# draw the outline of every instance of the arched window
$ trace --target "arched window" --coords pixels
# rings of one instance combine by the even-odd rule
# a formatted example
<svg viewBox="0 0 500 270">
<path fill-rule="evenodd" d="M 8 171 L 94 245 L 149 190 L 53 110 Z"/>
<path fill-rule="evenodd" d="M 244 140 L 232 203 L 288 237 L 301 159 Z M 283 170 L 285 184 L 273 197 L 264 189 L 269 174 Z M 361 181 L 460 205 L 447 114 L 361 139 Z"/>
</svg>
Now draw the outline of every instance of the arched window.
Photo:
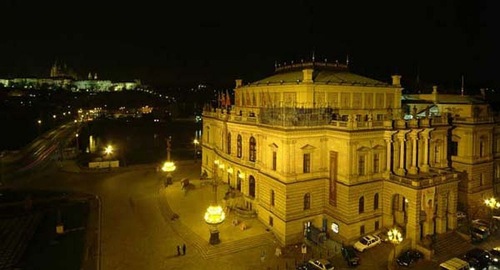
<svg viewBox="0 0 500 270">
<path fill-rule="evenodd" d="M 375 193 L 374 198 L 374 210 L 377 210 L 379 207 L 379 194 L 377 193 Z"/>
<path fill-rule="evenodd" d="M 310 209 L 310 193 L 306 193 L 304 196 L 303 207 L 304 210 L 306 210 Z"/>
<path fill-rule="evenodd" d="M 250 176 L 249 179 L 249 196 L 251 197 L 255 197 L 255 180 L 253 176 Z"/>
<path fill-rule="evenodd" d="M 229 154 L 230 156 L 231 152 L 231 133 L 228 133 L 227 136 L 227 154 Z"/>
<path fill-rule="evenodd" d="M 274 190 L 271 190 L 270 197 L 270 202 L 271 206 L 274 206 L 275 204 L 275 194 Z"/>
<path fill-rule="evenodd" d="M 237 138 L 237 157 L 240 158 L 242 157 L 242 139 L 241 135 L 238 135 Z"/>
<path fill-rule="evenodd" d="M 249 160 L 255 162 L 256 158 L 256 141 L 254 137 L 250 137 L 249 144 Z"/>
<path fill-rule="evenodd" d="M 359 211 L 358 211 L 360 214 L 364 212 L 364 196 L 360 197 L 359 202 L 359 207 L 358 205 L 359 210 L 358 208 Z"/>
</svg>

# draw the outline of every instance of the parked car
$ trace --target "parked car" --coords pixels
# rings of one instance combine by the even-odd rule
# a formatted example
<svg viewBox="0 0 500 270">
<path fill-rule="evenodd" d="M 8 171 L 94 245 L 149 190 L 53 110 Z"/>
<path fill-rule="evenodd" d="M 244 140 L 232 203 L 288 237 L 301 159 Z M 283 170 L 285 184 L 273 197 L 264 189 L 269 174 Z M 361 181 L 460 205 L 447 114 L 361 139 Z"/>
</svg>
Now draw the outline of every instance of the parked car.
<svg viewBox="0 0 500 270">
<path fill-rule="evenodd" d="M 491 262 L 496 265 L 499 265 L 500 263 L 500 246 L 494 248 L 489 251 L 491 255 Z"/>
<path fill-rule="evenodd" d="M 410 265 L 419 260 L 423 257 L 423 254 L 420 252 L 416 250 L 407 250 L 403 252 L 398 256 L 397 261 L 398 265 L 403 266 L 409 267 Z"/>
<path fill-rule="evenodd" d="M 471 232 L 471 240 L 475 242 L 482 241 L 488 238 L 490 234 L 490 231 L 488 227 L 481 225 L 473 225 L 470 230 Z"/>
<path fill-rule="evenodd" d="M 362 252 L 366 249 L 368 249 L 380 244 L 381 244 L 381 238 L 375 235 L 367 235 L 363 237 L 358 241 L 354 244 L 354 248 L 359 251 Z"/>
<path fill-rule="evenodd" d="M 491 224 L 487 221 L 480 219 L 474 219 L 476 220 L 472 220 L 472 226 L 482 226 L 489 227 L 490 225 Z"/>
<path fill-rule="evenodd" d="M 344 258 L 349 266 L 355 266 L 359 265 L 359 258 L 357 255 L 353 246 L 343 246 L 341 250 Z"/>
<path fill-rule="evenodd" d="M 491 262 L 491 254 L 486 250 L 479 248 L 473 248 L 466 253 L 464 257 L 469 263 L 471 266 L 476 265 L 473 267 L 477 270 L 478 269 L 488 269 L 489 266 Z M 477 262 L 473 261 L 476 260 Z"/>
<path fill-rule="evenodd" d="M 333 270 L 334 268 L 334 267 L 328 260 L 324 259 L 310 259 L 308 262 L 309 265 L 314 266 L 310 269 L 330 270 Z"/>
</svg>

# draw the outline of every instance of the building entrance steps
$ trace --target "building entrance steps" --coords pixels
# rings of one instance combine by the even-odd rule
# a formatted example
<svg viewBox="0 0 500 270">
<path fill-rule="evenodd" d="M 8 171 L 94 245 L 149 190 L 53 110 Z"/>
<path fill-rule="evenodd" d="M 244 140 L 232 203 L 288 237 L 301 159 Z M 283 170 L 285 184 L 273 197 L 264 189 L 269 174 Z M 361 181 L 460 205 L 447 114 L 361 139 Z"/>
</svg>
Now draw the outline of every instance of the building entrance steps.
<svg viewBox="0 0 500 270">
<path fill-rule="evenodd" d="M 172 227 L 177 234 L 186 241 L 189 246 L 195 248 L 204 259 L 210 259 L 239 252 L 244 250 L 266 246 L 274 246 L 277 242 L 273 234 L 266 229 L 268 228 L 256 218 L 243 218 L 235 215 L 233 211 L 226 213 L 226 217 L 224 222 L 218 226 L 221 242 L 216 245 L 210 245 L 209 240 L 210 236 L 209 227 L 204 220 L 204 213 L 213 200 L 214 196 L 212 185 L 203 185 L 204 180 L 199 180 L 199 165 L 193 164 L 180 164 L 174 175 L 174 183 L 165 188 L 160 182 L 158 185 L 159 192 L 158 201 L 160 210 L 167 224 Z M 217 196 L 219 204 L 224 207 L 224 196 L 228 188 L 227 184 L 219 183 L 217 190 Z M 193 186 L 187 191 L 182 189 L 179 180 L 184 178 L 188 178 Z M 246 224 L 246 229 L 242 230 L 240 226 L 235 226 L 231 223 L 235 219 Z"/>
<path fill-rule="evenodd" d="M 463 254 L 474 247 L 471 243 L 455 231 L 451 231 L 443 234 L 439 234 L 436 239 L 436 242 L 434 246 L 434 255 L 432 259 L 434 261 L 445 261 L 450 258 L 459 256 Z"/>
</svg>

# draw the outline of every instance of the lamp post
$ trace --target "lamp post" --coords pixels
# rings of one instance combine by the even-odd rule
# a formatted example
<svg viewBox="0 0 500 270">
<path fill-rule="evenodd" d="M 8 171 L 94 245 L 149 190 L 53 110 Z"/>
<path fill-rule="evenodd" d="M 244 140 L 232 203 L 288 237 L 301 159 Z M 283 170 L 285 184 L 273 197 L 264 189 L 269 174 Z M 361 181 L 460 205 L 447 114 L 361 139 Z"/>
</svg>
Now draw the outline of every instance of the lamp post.
<svg viewBox="0 0 500 270">
<path fill-rule="evenodd" d="M 38 135 L 42 134 L 41 133 L 41 128 L 42 120 L 38 119 L 40 120 L 37 120 L 37 127 Z"/>
<path fill-rule="evenodd" d="M 105 149 L 105 151 L 104 151 L 106 155 L 106 157 L 108 161 L 108 169 L 111 170 L 111 168 L 110 157 L 114 150 L 112 145 L 108 145 Z"/>
<path fill-rule="evenodd" d="M 167 143 L 167 161 L 163 164 L 162 169 L 162 171 L 167 172 L 167 174 L 165 186 L 167 186 L 170 184 L 172 184 L 172 172 L 175 171 L 176 167 L 174 163 L 174 162 L 171 161 L 171 157 L 170 153 L 171 149 L 171 137 L 170 135 L 166 141 Z"/>
<path fill-rule="evenodd" d="M 76 147 L 77 155 L 79 152 L 79 134 L 77 133 L 75 135 Z"/>
<path fill-rule="evenodd" d="M 492 197 L 491 198 L 485 199 L 484 202 L 485 205 L 490 208 L 490 229 L 494 229 L 493 222 L 493 213 L 495 209 L 499 209 L 500 207 L 500 202 L 495 199 L 497 198 Z"/>
<path fill-rule="evenodd" d="M 395 262 L 396 258 L 396 246 L 403 241 L 403 237 L 401 233 L 397 228 L 392 228 L 394 229 L 389 230 L 387 234 L 388 236 L 388 240 L 394 245 L 393 258 L 393 263 Z"/>
<path fill-rule="evenodd" d="M 197 163 L 197 147 L 199 143 L 199 142 L 196 138 L 193 140 L 194 148 L 194 162 Z"/>
<path fill-rule="evenodd" d="M 205 213 L 204 218 L 205 222 L 209 225 L 210 237 L 209 242 L 212 246 L 220 243 L 219 232 L 216 226 L 220 224 L 225 220 L 225 214 L 221 206 L 217 204 L 217 174 L 219 167 L 219 161 L 215 160 L 214 164 L 213 173 L 213 184 L 212 182 L 213 188 L 214 196 L 213 200 L 211 204 L 207 209 Z"/>
</svg>

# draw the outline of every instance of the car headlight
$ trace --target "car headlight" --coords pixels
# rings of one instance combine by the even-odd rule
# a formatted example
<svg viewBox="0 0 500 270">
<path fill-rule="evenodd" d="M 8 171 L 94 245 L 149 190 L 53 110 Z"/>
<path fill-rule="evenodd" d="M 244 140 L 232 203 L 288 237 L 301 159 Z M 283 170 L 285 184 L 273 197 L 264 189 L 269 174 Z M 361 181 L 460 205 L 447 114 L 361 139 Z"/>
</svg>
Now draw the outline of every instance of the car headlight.
<svg viewBox="0 0 500 270">
<path fill-rule="evenodd" d="M 494 258 L 493 261 L 498 262 L 498 258 Z"/>
</svg>

